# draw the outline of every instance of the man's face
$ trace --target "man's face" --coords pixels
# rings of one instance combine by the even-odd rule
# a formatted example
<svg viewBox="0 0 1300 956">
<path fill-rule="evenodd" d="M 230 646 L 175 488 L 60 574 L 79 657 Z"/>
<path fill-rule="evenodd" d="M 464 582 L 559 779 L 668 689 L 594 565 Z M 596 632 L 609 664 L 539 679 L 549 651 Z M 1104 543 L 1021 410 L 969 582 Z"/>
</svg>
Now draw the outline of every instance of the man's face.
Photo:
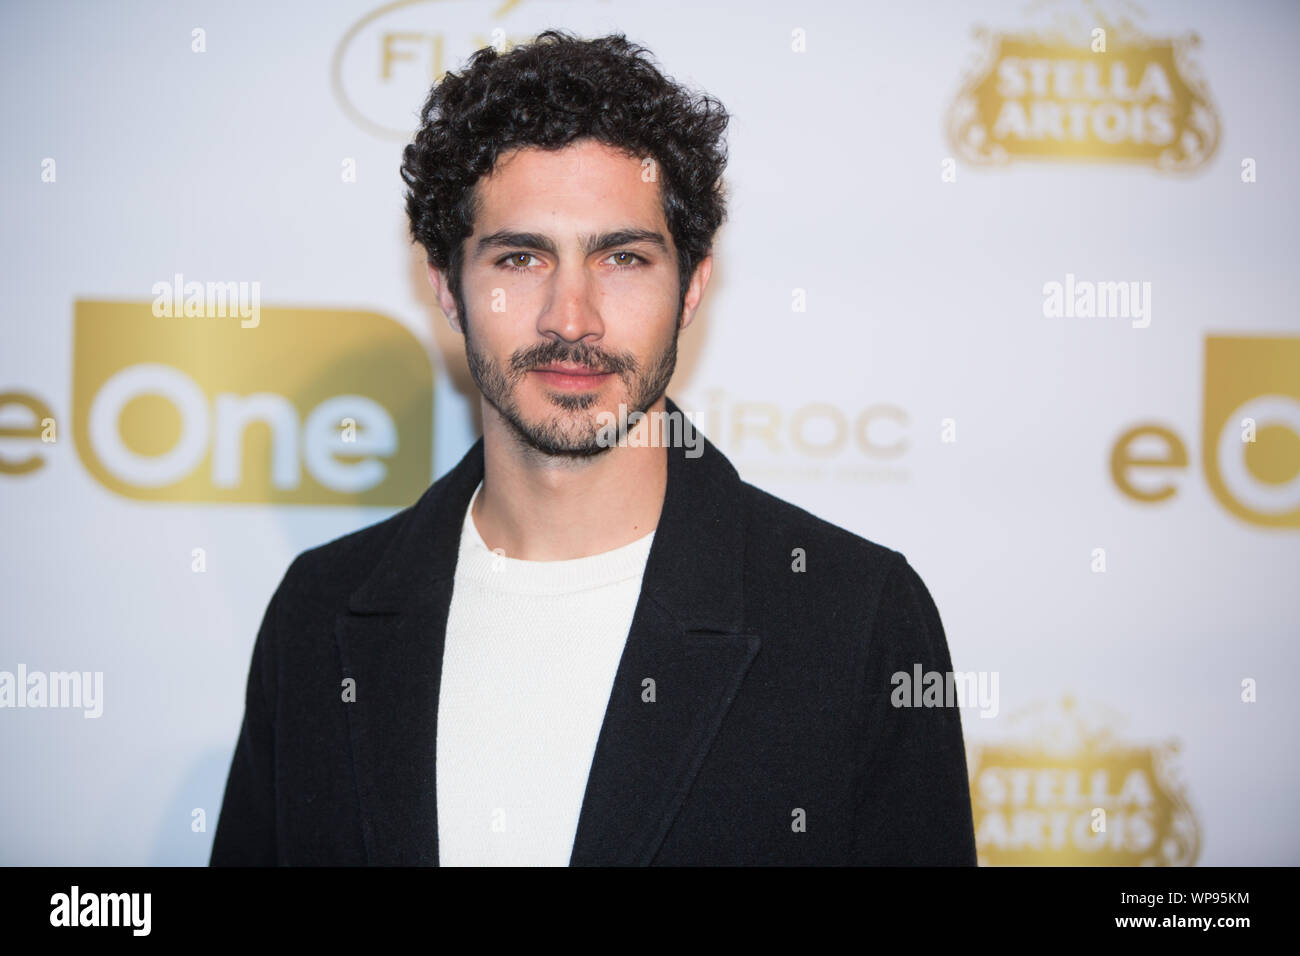
<svg viewBox="0 0 1300 956">
<path fill-rule="evenodd" d="M 531 147 L 502 155 L 491 175 L 478 182 L 479 209 L 472 234 L 465 240 L 461 297 L 466 314 L 454 318 L 465 335 L 468 367 L 484 397 L 525 444 L 547 455 L 590 456 L 607 450 L 597 442 L 602 412 L 647 411 L 664 393 L 675 366 L 677 333 L 692 319 L 712 264 L 707 258 L 696 271 L 679 317 L 677 252 L 665 220 L 654 166 L 590 140 L 581 140 L 555 152 Z M 440 273 L 430 268 L 430 278 L 448 315 L 457 311 Z"/>
</svg>

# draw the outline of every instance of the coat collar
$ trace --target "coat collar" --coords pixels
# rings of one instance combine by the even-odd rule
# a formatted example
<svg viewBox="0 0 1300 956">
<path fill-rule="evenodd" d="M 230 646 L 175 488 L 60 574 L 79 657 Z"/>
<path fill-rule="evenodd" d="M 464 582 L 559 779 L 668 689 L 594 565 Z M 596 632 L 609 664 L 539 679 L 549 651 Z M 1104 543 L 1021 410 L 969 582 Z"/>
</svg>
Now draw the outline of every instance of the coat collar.
<svg viewBox="0 0 1300 956">
<path fill-rule="evenodd" d="M 691 458 L 685 446 L 669 447 L 665 499 L 646 566 L 640 594 L 597 743 L 572 853 L 571 864 L 649 864 L 662 842 L 759 646 L 759 636 L 744 632 L 743 588 L 745 523 L 740 480 L 731 463 L 699 433 L 700 456 Z M 368 863 L 437 865 L 436 720 L 445 632 L 465 509 L 485 470 L 481 437 L 451 471 L 431 486 L 406 513 L 379 562 L 337 618 L 336 633 L 345 676 L 356 679 L 356 701 L 346 705 Z M 653 701 L 648 700 L 646 679 L 654 681 Z M 670 398 L 666 410 L 681 413 Z"/>
</svg>

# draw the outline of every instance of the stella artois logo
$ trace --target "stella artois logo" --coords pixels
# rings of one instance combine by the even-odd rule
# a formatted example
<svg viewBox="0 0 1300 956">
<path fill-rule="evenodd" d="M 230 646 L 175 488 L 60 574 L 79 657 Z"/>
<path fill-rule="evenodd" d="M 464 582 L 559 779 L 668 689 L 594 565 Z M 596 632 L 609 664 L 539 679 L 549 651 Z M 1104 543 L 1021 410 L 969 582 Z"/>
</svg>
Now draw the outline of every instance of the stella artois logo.
<svg viewBox="0 0 1300 956">
<path fill-rule="evenodd" d="M 1040 28 L 1017 33 L 1001 33 L 978 27 L 974 33 L 981 47 L 974 67 L 966 74 L 947 118 L 948 136 L 957 155 L 972 165 L 1004 165 L 1014 160 L 1117 162 L 1154 166 L 1157 170 L 1188 172 L 1202 167 L 1214 153 L 1220 140 L 1220 120 L 1192 54 L 1200 40 L 1194 33 L 1171 37 L 1148 36 L 1126 16 L 1106 16 L 1097 3 L 1071 14 L 1066 4 L 1050 5 L 1051 18 Z"/>
<path fill-rule="evenodd" d="M 1173 740 L 1148 747 L 1122 743 L 1113 734 L 1114 717 L 1085 712 L 1068 696 L 1055 707 L 1030 708 L 1009 718 L 1012 726 L 1027 725 L 1022 739 L 991 746 L 971 744 L 968 751 L 977 849 L 980 865 L 1116 866 L 1193 865 L 1199 853 L 1199 828 L 1173 767 L 1179 744 Z"/>
</svg>

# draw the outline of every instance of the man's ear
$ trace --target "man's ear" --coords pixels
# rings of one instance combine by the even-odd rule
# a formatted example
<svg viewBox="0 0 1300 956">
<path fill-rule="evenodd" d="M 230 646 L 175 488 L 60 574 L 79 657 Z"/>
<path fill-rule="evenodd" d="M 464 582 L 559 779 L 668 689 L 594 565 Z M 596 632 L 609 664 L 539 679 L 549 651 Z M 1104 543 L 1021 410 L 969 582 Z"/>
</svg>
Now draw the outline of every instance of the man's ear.
<svg viewBox="0 0 1300 956">
<path fill-rule="evenodd" d="M 684 329 L 690 324 L 700 303 L 711 274 L 712 262 L 712 251 L 697 264 L 683 301 L 683 306 L 679 329 Z"/>
<path fill-rule="evenodd" d="M 453 331 L 462 332 L 460 325 L 460 318 L 456 313 L 456 303 L 448 288 L 445 275 L 431 263 L 426 263 L 426 268 L 428 280 Z"/>
</svg>

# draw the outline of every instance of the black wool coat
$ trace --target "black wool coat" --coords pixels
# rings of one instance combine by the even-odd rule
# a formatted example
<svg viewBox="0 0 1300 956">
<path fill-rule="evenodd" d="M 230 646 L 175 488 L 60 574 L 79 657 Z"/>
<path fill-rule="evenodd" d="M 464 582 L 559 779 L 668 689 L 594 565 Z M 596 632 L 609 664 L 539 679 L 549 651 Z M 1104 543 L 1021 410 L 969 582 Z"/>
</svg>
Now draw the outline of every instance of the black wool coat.
<svg viewBox="0 0 1300 956">
<path fill-rule="evenodd" d="M 976 855 L 965 751 L 957 708 L 892 707 L 893 673 L 951 670 L 950 654 L 935 605 L 921 579 L 900 553 L 870 542 L 742 481 L 729 461 L 706 439 L 699 458 L 669 447 L 666 494 L 634 614 L 597 742 L 570 860 L 571 865 L 975 865 Z M 485 468 L 481 438 L 454 469 L 430 486 L 415 504 L 388 519 L 298 555 L 270 600 L 252 651 L 242 722 L 212 848 L 211 865 L 437 865 L 436 724 L 444 639 L 463 516 Z M 355 700 L 344 701 L 344 679 L 355 680 Z"/>
</svg>

